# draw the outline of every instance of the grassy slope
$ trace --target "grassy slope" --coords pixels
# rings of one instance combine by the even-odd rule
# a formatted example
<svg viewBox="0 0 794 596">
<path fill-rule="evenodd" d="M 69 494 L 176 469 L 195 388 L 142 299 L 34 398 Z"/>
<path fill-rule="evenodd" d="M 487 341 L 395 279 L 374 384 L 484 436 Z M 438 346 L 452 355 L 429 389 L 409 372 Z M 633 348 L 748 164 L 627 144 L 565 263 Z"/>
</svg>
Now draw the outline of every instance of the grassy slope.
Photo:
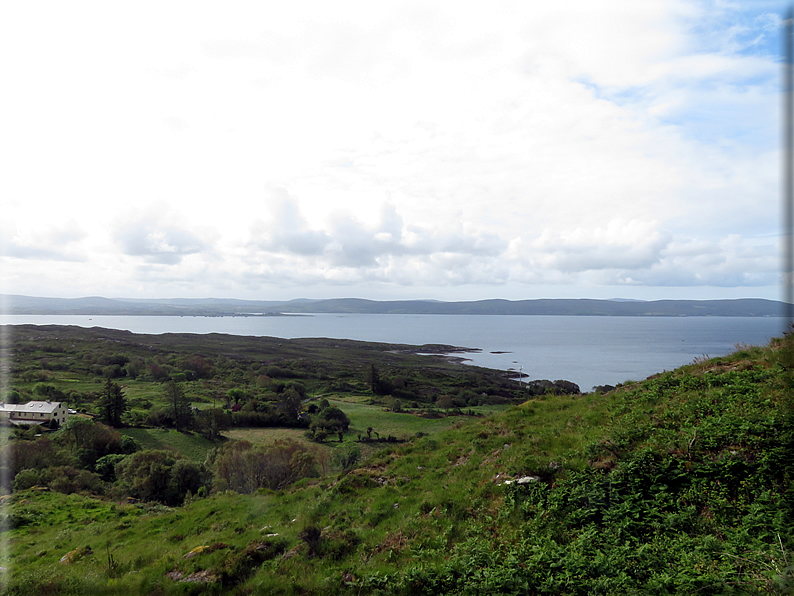
<svg viewBox="0 0 794 596">
<path fill-rule="evenodd" d="M 752 349 L 728 357 L 694 364 L 604 396 L 554 397 L 532 401 L 485 419 L 458 419 L 448 431 L 379 452 L 363 467 L 341 476 L 305 481 L 281 493 L 224 494 L 196 500 L 180 510 L 115 505 L 78 496 L 26 491 L 13 496 L 11 510 L 20 527 L 8 533 L 16 572 L 7 593 L 162 594 L 181 593 L 344 594 L 521 594 L 663 594 L 788 593 L 790 549 L 794 546 L 794 424 L 786 396 L 790 394 L 774 349 Z M 216 582 L 211 584 L 177 583 L 164 574 L 177 569 L 184 574 L 205 570 Z M 95 553 L 70 566 L 57 563 L 63 553 L 89 544 Z M 501 480 L 527 475 L 540 479 L 527 485 L 501 485 Z M 323 530 L 320 540 L 300 539 L 300 532 L 311 526 Z M 190 559 L 182 558 L 191 548 L 214 545 L 214 549 Z"/>
</svg>

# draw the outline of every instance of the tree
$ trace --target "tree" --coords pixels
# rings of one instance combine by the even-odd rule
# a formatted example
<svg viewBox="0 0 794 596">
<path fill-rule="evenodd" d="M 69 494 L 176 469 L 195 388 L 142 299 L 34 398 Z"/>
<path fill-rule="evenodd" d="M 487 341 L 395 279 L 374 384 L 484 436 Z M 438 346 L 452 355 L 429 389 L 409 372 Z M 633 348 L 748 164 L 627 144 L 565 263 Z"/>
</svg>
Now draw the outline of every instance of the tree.
<svg viewBox="0 0 794 596">
<path fill-rule="evenodd" d="M 146 501 L 156 500 L 165 503 L 169 495 L 169 486 L 171 479 L 171 470 L 177 460 L 174 453 L 163 450 L 142 450 L 126 457 L 115 465 L 115 472 L 124 489 L 128 491 L 131 496 Z"/>
<path fill-rule="evenodd" d="M 127 372 L 121 365 L 117 364 L 112 364 L 102 368 L 102 375 L 108 378 L 118 378 L 126 376 Z"/>
<path fill-rule="evenodd" d="M 338 447 L 334 452 L 333 461 L 343 470 L 349 470 L 353 468 L 360 458 L 361 454 L 361 450 L 357 445 L 349 443 L 345 446 Z"/>
<path fill-rule="evenodd" d="M 105 385 L 99 407 L 100 407 L 102 421 L 109 426 L 117 427 L 121 426 L 121 418 L 123 414 L 128 408 L 127 402 L 120 385 L 112 381 L 112 379 L 108 378 Z"/>
<path fill-rule="evenodd" d="M 377 393 L 379 387 L 380 381 L 379 371 L 374 363 L 372 363 L 368 372 L 367 379 L 370 385 L 371 390 L 373 393 Z"/>
<path fill-rule="evenodd" d="M 436 401 L 436 406 L 443 409 L 448 412 L 454 405 L 452 398 L 448 395 L 441 395 Z"/>
<path fill-rule="evenodd" d="M 181 505 L 188 492 L 195 494 L 208 482 L 206 469 L 187 460 L 183 456 L 164 450 L 143 450 L 127 456 L 115 463 L 114 470 L 121 488 L 137 499 L 149 501 L 158 501 L 167 505 Z"/>
<path fill-rule="evenodd" d="M 167 496 L 167 504 L 182 504 L 187 494 L 196 494 L 202 486 L 206 485 L 205 472 L 200 466 L 184 459 L 178 459 L 171 468 Z"/>
<path fill-rule="evenodd" d="M 40 399 L 44 399 L 50 401 L 62 401 L 66 398 L 64 392 L 53 385 L 44 383 L 38 383 L 34 386 L 33 391 L 34 395 Z"/>
<path fill-rule="evenodd" d="M 195 419 L 196 429 L 210 440 L 214 440 L 220 438 L 222 431 L 227 430 L 230 426 L 230 420 L 228 415 L 221 408 L 207 408 L 199 411 Z"/>
<path fill-rule="evenodd" d="M 390 380 L 381 376 L 380 372 L 376 365 L 372 363 L 366 374 L 366 380 L 370 386 L 372 393 L 379 395 L 385 395 L 391 393 L 393 389 L 393 386 Z"/>
<path fill-rule="evenodd" d="M 173 381 L 169 381 L 165 386 L 165 396 L 168 403 L 170 411 L 173 417 L 176 430 L 180 432 L 187 430 L 191 427 L 193 414 L 191 408 L 189 399 L 186 397 L 181 385 Z"/>
<path fill-rule="evenodd" d="M 121 451 L 122 436 L 119 432 L 99 422 L 76 416 L 72 416 L 67 419 L 60 432 L 55 435 L 55 440 L 66 447 L 80 459 L 92 465 L 99 458 L 110 453 L 117 453 Z"/>
<path fill-rule="evenodd" d="M 324 426 L 329 427 L 336 427 L 346 431 L 350 425 L 350 421 L 346 414 L 338 408 L 334 406 L 330 406 L 321 412 L 320 419 L 329 423 Z"/>
<path fill-rule="evenodd" d="M 248 397 L 245 391 L 239 388 L 232 388 L 227 391 L 227 398 L 229 402 L 234 401 L 235 404 L 239 404 L 241 400 L 244 401 Z"/>
<path fill-rule="evenodd" d="M 297 390 L 293 387 L 289 387 L 282 394 L 284 398 L 280 405 L 282 410 L 289 421 L 294 422 L 297 418 L 301 410 L 301 397 Z"/>
<path fill-rule="evenodd" d="M 115 468 L 118 463 L 124 460 L 128 456 L 125 454 L 109 454 L 96 460 L 95 469 L 96 473 L 106 482 L 114 482 L 116 478 Z"/>
</svg>

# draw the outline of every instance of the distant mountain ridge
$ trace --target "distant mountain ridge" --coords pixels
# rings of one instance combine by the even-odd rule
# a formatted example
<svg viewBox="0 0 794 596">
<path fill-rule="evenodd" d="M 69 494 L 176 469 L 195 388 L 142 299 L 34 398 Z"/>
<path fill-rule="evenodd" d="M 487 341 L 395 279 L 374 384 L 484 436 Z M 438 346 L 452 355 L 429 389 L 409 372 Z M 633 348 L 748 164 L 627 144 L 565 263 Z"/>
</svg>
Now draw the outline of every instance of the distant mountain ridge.
<svg viewBox="0 0 794 596">
<path fill-rule="evenodd" d="M 374 314 L 515 315 L 618 316 L 784 316 L 784 302 L 763 299 L 697 300 L 659 300 L 653 301 L 578 299 L 538 299 L 513 301 L 500 299 L 448 302 L 425 300 L 380 301 L 352 298 L 319 300 L 301 299 L 286 301 L 267 301 L 207 298 L 199 299 L 113 299 L 101 297 L 68 298 L 52 298 L 15 295 L 0 295 L 0 302 L 6 314 L 57 315 L 148 315 L 171 316 L 235 316 L 326 313 Z"/>
</svg>

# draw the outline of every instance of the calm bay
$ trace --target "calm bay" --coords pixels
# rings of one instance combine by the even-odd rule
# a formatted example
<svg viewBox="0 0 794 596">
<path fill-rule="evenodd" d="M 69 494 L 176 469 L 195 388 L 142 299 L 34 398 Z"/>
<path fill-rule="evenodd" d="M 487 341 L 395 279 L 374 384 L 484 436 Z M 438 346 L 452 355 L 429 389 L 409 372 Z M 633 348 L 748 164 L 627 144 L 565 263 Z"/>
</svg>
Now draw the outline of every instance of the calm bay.
<svg viewBox="0 0 794 596">
<path fill-rule="evenodd" d="M 775 317 L 614 317 L 582 316 L 345 314 L 315 314 L 286 316 L 211 317 L 46 315 L 8 315 L 0 317 L 2 324 L 68 325 L 121 329 L 143 334 L 180 333 L 213 333 L 290 338 L 321 337 L 419 345 L 433 343 L 466 347 L 474 350 L 460 355 L 475 365 L 504 370 L 521 370 L 532 379 L 565 379 L 578 384 L 584 392 L 595 386 L 643 379 L 652 374 L 692 362 L 696 357 L 725 355 L 735 350 L 735 344 L 763 345 L 782 334 L 784 319 Z"/>
</svg>

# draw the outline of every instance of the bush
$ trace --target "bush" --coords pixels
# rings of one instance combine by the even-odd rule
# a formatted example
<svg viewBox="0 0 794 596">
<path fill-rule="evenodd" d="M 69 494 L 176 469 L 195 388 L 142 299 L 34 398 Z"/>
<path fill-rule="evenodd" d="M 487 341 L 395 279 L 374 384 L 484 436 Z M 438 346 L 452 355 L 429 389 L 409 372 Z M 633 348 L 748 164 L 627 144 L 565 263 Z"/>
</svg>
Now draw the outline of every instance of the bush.
<svg viewBox="0 0 794 596">
<path fill-rule="evenodd" d="M 261 566 L 264 562 L 284 553 L 287 544 L 284 540 L 278 541 L 266 540 L 261 542 L 253 541 L 242 551 L 229 556 L 224 562 L 218 573 L 221 585 L 227 588 L 238 584 L 246 580 L 255 569 Z"/>
<path fill-rule="evenodd" d="M 271 366 L 267 368 L 266 373 L 267 376 L 273 378 L 300 378 L 304 376 L 304 374 L 300 372 L 291 370 L 276 366 Z"/>
<path fill-rule="evenodd" d="M 167 408 L 155 408 L 150 410 L 143 423 L 148 426 L 161 427 L 174 427 L 174 419 L 173 412 Z"/>
<path fill-rule="evenodd" d="M 353 468 L 360 458 L 361 452 L 360 448 L 357 445 L 348 443 L 347 445 L 338 447 L 334 453 L 333 460 L 336 465 L 343 470 L 348 470 Z"/>
<path fill-rule="evenodd" d="M 46 484 L 49 476 L 45 471 L 34 469 L 23 469 L 14 477 L 13 486 L 14 490 L 24 490 L 32 487 L 38 485 Z M 46 475 L 46 479 L 42 479 L 42 475 Z"/>
<path fill-rule="evenodd" d="M 361 540 L 353 531 L 349 530 L 334 535 L 325 540 L 321 546 L 323 555 L 331 558 L 336 561 L 342 560 L 355 552 Z"/>
<path fill-rule="evenodd" d="M 329 406 L 322 410 L 319 415 L 319 419 L 331 424 L 327 424 L 321 425 L 325 428 L 334 427 L 340 428 L 344 431 L 348 430 L 350 421 L 346 414 L 338 408 L 334 406 Z"/>
<path fill-rule="evenodd" d="M 125 454 L 110 454 L 101 458 L 96 461 L 95 468 L 96 473 L 106 482 L 114 482 L 116 479 L 116 474 L 115 469 L 117 464 L 124 460 L 128 456 Z"/>
<path fill-rule="evenodd" d="M 247 440 L 224 444 L 216 454 L 214 468 L 216 489 L 230 489 L 240 493 L 250 493 L 260 488 L 279 489 L 303 477 L 316 475 L 316 466 L 323 463 L 320 454 L 312 452 L 297 442 L 289 440 L 280 440 L 270 445 L 253 447 Z"/>
<path fill-rule="evenodd" d="M 121 438 L 120 447 L 122 454 L 131 454 L 140 449 L 139 444 L 135 441 L 133 437 L 126 435 Z"/>
<path fill-rule="evenodd" d="M 54 401 L 64 401 L 65 397 L 66 397 L 63 391 L 50 384 L 42 383 L 37 383 L 33 389 L 34 396 L 39 399 Z"/>
<path fill-rule="evenodd" d="M 312 525 L 308 525 L 299 534 L 299 538 L 308 546 L 308 556 L 319 556 L 322 552 L 322 533 L 319 527 Z"/>
<path fill-rule="evenodd" d="M 128 456 L 117 464 L 115 470 L 120 483 L 125 490 L 132 496 L 143 501 L 158 501 L 165 504 L 169 504 L 175 500 L 170 490 L 171 470 L 176 462 L 176 455 L 170 451 L 160 450 L 143 450 Z"/>
<path fill-rule="evenodd" d="M 51 475 L 48 485 L 52 490 L 66 494 L 69 494 L 80 491 L 86 491 L 94 493 L 102 493 L 104 486 L 100 477 L 96 474 L 87 470 L 79 470 L 71 466 L 60 466 L 48 470 Z"/>
<path fill-rule="evenodd" d="M 70 462 L 70 457 L 65 450 L 57 448 L 55 444 L 46 437 L 39 437 L 35 441 L 15 440 L 0 451 L 0 461 L 8 462 L 11 467 L 11 478 L 24 469 L 44 469 L 52 466 L 63 465 Z"/>
<path fill-rule="evenodd" d="M 102 368 L 101 371 L 103 377 L 111 379 L 116 378 L 121 378 L 127 376 L 127 370 L 118 364 L 112 364 Z"/>
</svg>

